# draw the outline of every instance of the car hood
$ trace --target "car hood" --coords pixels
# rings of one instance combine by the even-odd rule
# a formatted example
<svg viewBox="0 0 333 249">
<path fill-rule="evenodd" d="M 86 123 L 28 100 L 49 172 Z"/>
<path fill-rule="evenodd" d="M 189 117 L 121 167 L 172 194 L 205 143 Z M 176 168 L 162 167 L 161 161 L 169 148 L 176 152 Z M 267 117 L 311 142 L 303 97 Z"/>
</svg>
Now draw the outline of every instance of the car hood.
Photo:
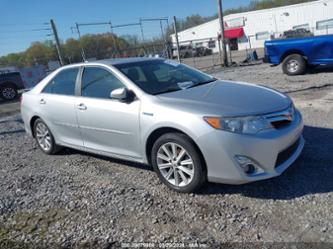
<svg viewBox="0 0 333 249">
<path fill-rule="evenodd" d="M 255 115 L 269 113 L 282 110 L 287 108 L 291 105 L 291 101 L 289 97 L 275 90 L 258 85 L 246 83 L 234 82 L 217 80 L 217 81 L 207 84 L 201 85 L 191 88 L 163 94 L 159 95 L 161 102 L 178 110 L 189 111 L 206 115 L 240 116 L 247 115 Z"/>
</svg>

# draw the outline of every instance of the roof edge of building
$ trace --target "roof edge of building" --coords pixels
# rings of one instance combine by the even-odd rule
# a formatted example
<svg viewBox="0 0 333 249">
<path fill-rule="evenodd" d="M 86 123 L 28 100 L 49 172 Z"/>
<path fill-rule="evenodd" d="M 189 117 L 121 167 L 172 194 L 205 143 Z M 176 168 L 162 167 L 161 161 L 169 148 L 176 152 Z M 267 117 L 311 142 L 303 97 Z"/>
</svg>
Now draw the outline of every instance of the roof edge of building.
<svg viewBox="0 0 333 249">
<path fill-rule="evenodd" d="M 284 9 L 288 7 L 296 7 L 309 5 L 316 4 L 323 2 L 333 2 L 333 0 L 315 0 L 317 1 L 305 2 L 296 4 L 288 5 L 277 7 L 265 9 L 256 10 L 244 12 L 235 13 L 224 16 L 224 19 L 234 19 L 231 17 L 235 17 L 236 18 L 240 16 L 238 15 L 246 15 L 250 13 L 253 14 L 259 13 L 268 12 L 281 9 Z M 192 29 L 197 28 L 210 24 L 210 23 L 218 21 L 218 18 L 212 20 L 198 25 L 178 32 L 178 34 L 179 34 L 191 31 Z M 173 36 L 176 34 L 174 33 L 169 36 Z"/>
</svg>

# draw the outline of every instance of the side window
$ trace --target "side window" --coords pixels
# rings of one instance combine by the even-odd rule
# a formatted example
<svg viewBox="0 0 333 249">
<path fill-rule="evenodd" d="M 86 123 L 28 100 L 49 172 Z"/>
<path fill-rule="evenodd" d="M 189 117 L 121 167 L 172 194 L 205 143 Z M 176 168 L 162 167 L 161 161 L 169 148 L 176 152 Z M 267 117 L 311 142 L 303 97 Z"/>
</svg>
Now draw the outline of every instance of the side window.
<svg viewBox="0 0 333 249">
<path fill-rule="evenodd" d="M 85 97 L 99 98 L 106 99 L 110 99 L 110 95 L 111 91 L 115 90 L 115 89 L 124 87 L 123 83 L 111 73 L 105 69 L 93 67 L 86 67 L 84 70 L 81 83 L 81 95 Z"/>
<path fill-rule="evenodd" d="M 208 48 L 215 48 L 216 47 L 216 43 L 215 40 L 209 40 L 208 43 Z"/>
<path fill-rule="evenodd" d="M 69 69 L 66 69 L 58 73 L 46 86 L 43 90 L 42 92 L 45 93 L 55 94 L 66 95 L 75 95 L 75 85 L 77 76 L 79 69 L 77 68 L 73 68 Z"/>
<path fill-rule="evenodd" d="M 256 40 L 266 40 L 270 38 L 269 32 L 260 32 L 255 34 Z"/>
<path fill-rule="evenodd" d="M 333 19 L 328 19 L 330 20 L 324 20 L 316 22 L 316 28 L 317 30 L 321 30 L 326 29 L 326 30 L 330 28 L 333 28 Z"/>
</svg>

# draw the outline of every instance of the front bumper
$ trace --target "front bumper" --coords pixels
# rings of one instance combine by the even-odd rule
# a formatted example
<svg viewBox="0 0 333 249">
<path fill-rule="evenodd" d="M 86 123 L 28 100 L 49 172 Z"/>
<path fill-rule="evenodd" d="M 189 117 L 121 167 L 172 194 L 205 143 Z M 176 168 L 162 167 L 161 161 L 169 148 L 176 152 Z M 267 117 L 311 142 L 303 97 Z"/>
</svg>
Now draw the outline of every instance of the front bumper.
<svg viewBox="0 0 333 249">
<path fill-rule="evenodd" d="M 212 130 L 199 138 L 198 144 L 201 149 L 207 165 L 208 181 L 213 182 L 232 184 L 241 184 L 271 178 L 282 174 L 299 156 L 304 146 L 305 142 L 302 135 L 303 123 L 300 113 L 297 111 L 293 120 L 288 126 L 278 129 L 273 129 L 261 132 L 255 135 L 251 135 L 237 134 L 219 130 Z M 248 175 L 244 171 L 239 165 L 235 158 L 236 155 L 241 155 L 253 159 L 259 165 L 262 170 L 260 173 Z M 281 155 L 285 157 L 281 161 Z"/>
</svg>

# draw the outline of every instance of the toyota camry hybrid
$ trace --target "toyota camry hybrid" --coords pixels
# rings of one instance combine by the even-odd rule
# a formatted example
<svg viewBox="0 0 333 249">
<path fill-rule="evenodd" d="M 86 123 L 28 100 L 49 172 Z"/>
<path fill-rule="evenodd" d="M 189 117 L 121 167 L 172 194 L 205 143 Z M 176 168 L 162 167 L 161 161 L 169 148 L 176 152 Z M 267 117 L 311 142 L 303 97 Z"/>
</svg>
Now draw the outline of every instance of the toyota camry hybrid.
<svg viewBox="0 0 333 249">
<path fill-rule="evenodd" d="M 127 58 L 83 63 L 65 66 L 50 74 L 31 90 L 22 95 L 21 110 L 26 132 L 35 138 L 40 149 L 47 154 L 56 154 L 63 146 L 98 154 L 152 165 L 161 181 L 172 189 L 181 192 L 192 192 L 198 190 L 206 181 L 231 184 L 241 184 L 278 176 L 290 166 L 300 154 L 304 146 L 302 117 L 289 97 L 275 90 L 258 85 L 218 80 L 202 72 L 171 60 L 154 58 Z"/>
</svg>

